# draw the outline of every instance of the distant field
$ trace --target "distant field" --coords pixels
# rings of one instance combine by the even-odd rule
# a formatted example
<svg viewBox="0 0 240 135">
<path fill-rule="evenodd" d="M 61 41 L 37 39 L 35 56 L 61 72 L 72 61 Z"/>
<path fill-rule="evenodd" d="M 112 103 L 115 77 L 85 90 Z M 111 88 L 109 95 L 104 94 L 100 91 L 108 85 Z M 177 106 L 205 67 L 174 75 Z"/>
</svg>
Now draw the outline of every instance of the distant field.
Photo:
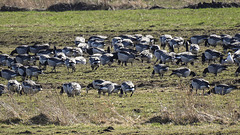
<svg viewBox="0 0 240 135">
<path fill-rule="evenodd" d="M 0 0 L 0 7 L 3 3 L 4 4 L 8 6 L 14 6 L 22 8 L 33 9 L 45 9 L 52 5 L 59 3 L 70 3 L 83 2 L 93 4 L 107 4 L 112 6 L 113 7 L 118 8 L 122 9 L 121 8 L 125 9 L 127 7 L 131 7 L 135 9 L 151 7 L 156 5 L 167 8 L 180 8 L 188 5 L 200 3 L 198 2 L 207 2 L 209 3 L 213 1 L 211 0 L 56 0 L 17 0 L 19 1 L 13 0 Z M 215 0 L 215 2 L 224 2 L 228 3 L 235 2 L 239 2 L 239 0 Z"/>
<path fill-rule="evenodd" d="M 91 71 L 89 64 L 83 65 L 77 67 L 77 72 L 68 74 L 66 67 L 57 68 L 58 74 L 50 73 L 51 69 L 48 67 L 44 74 L 39 76 L 39 83 L 43 85 L 43 91 L 33 96 L 14 96 L 3 95 L 0 99 L 0 134 L 32 133 L 37 134 L 98 134 L 102 133 L 111 134 L 239 134 L 240 118 L 240 89 L 236 90 L 227 95 L 222 96 L 218 95 L 205 96 L 192 94 L 189 91 L 190 78 L 184 78 L 181 83 L 179 78 L 175 76 L 169 76 L 172 71 L 169 71 L 161 80 L 157 74 L 152 79 L 151 74 L 155 59 L 150 63 L 142 63 L 136 60 L 133 65 L 130 64 L 126 67 L 114 63 L 112 67 L 102 66 L 96 71 Z M 74 46 L 74 40 L 76 36 L 82 35 L 87 39 L 92 35 L 105 35 L 109 37 L 106 43 L 109 47 L 111 38 L 122 34 L 152 34 L 156 39 L 156 44 L 160 44 L 158 40 L 161 34 L 170 34 L 174 36 L 181 36 L 188 40 L 192 35 L 203 34 L 228 34 L 233 35 L 240 32 L 240 10 L 236 8 L 229 8 L 227 9 L 203 9 L 199 10 L 183 9 L 145 10 L 99 11 L 49 12 L 0 12 L 0 50 L 4 53 L 10 53 L 16 46 L 25 44 L 32 45 L 35 43 L 48 43 L 53 47 L 54 45 L 60 48 L 67 46 Z M 121 98 L 117 95 L 105 96 L 98 97 L 97 91 L 93 90 L 86 94 L 85 89 L 88 83 L 96 79 L 103 79 L 112 81 L 118 83 L 128 80 L 132 81 L 138 86 L 135 94 L 131 97 L 125 97 Z M 234 84 L 240 87 L 240 79 L 234 76 L 237 65 L 232 65 L 225 71 L 221 73 L 216 77 L 210 73 L 204 78 L 214 85 L 221 83 Z M 72 98 L 68 98 L 65 94 L 61 96 L 59 94 L 61 83 L 75 81 L 80 83 L 84 89 L 81 96 Z M 187 66 L 197 73 L 198 77 L 202 77 L 202 71 L 208 64 L 202 65 L 200 60 L 194 66 L 190 65 Z M 200 44 L 201 49 L 201 53 L 208 48 Z M 179 66 L 169 64 L 171 70 L 176 68 Z M 7 84 L 6 80 L 0 78 L 0 83 Z M 110 133 L 106 129 L 110 126 L 114 128 Z M 219 46 L 214 48 L 222 52 L 222 48 Z M 183 46 L 180 51 L 185 51 Z"/>
</svg>

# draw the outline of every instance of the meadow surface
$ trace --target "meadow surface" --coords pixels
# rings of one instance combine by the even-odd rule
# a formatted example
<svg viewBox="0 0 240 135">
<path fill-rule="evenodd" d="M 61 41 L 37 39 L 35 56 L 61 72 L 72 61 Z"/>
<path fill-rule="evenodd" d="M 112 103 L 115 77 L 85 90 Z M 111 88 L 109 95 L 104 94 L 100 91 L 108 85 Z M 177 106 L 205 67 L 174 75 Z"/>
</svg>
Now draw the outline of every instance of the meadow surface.
<svg viewBox="0 0 240 135">
<path fill-rule="evenodd" d="M 170 70 L 161 78 L 157 75 L 151 78 L 155 57 L 151 63 L 142 63 L 136 60 L 133 65 L 123 66 L 114 63 L 112 67 L 104 66 L 100 66 L 98 70 L 92 71 L 89 64 L 85 65 L 79 65 L 76 72 L 72 73 L 68 73 L 66 67 L 57 68 L 57 73 L 51 73 L 50 67 L 40 76 L 37 82 L 43 85 L 43 91 L 32 96 L 4 95 L 0 97 L 0 134 L 22 134 L 26 133 L 43 134 L 103 134 L 101 133 L 110 134 L 239 134 L 240 118 L 240 93 L 239 89 L 232 92 L 226 95 L 218 95 L 202 96 L 202 91 L 198 91 L 198 95 L 189 93 L 189 86 L 191 77 L 181 79 L 175 76 L 170 76 L 171 70 L 180 66 L 173 64 L 169 64 Z M 160 45 L 159 40 L 160 35 L 165 34 L 170 34 L 174 36 L 180 36 L 187 40 L 193 35 L 208 34 L 225 34 L 234 35 L 240 32 L 240 10 L 236 8 L 228 8 L 224 9 L 201 9 L 197 10 L 187 9 L 139 10 L 99 11 L 49 12 L 0 12 L 0 52 L 9 54 L 16 46 L 24 44 L 31 45 L 37 43 L 49 43 L 51 47 L 56 46 L 59 48 L 66 46 L 74 46 L 74 40 L 76 36 L 83 36 L 87 39 L 93 35 L 107 35 L 106 47 L 111 45 L 111 40 L 114 36 L 118 36 L 124 34 L 150 34 L 154 36 L 156 40 L 156 44 Z M 96 90 L 92 90 L 87 94 L 85 91 L 87 84 L 96 79 L 104 79 L 121 84 L 123 81 L 130 80 L 137 86 L 137 90 L 132 97 L 125 97 L 120 98 L 117 94 L 102 96 L 99 98 Z M 240 80 L 233 75 L 238 66 L 234 65 L 230 65 L 227 71 L 222 72 L 216 78 L 213 74 L 209 74 L 204 78 L 210 82 L 212 88 L 216 84 L 225 83 L 239 86 Z M 73 81 L 80 83 L 83 88 L 81 96 L 70 98 L 65 95 L 59 95 L 61 83 Z M 196 72 L 198 77 L 202 77 L 202 71 L 209 65 L 201 63 L 201 57 L 194 66 L 188 65 L 189 68 Z M 201 49 L 200 54 L 207 49 L 204 45 L 200 45 Z M 210 48 L 222 51 L 222 47 L 218 46 Z M 0 83 L 7 84 L 6 80 L 0 77 Z M 186 51 L 183 46 L 179 51 Z M 20 81 L 20 77 L 15 78 Z"/>
</svg>

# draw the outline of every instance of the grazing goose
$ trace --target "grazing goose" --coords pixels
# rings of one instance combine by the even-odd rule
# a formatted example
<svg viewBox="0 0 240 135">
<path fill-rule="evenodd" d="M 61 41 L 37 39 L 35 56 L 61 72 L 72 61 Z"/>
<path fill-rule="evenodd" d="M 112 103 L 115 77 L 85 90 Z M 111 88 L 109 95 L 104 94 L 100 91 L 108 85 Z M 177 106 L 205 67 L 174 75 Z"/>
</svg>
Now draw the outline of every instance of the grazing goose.
<svg viewBox="0 0 240 135">
<path fill-rule="evenodd" d="M 131 92 L 130 98 L 131 97 L 136 89 L 136 85 L 135 87 L 134 84 L 133 85 L 132 81 L 126 81 L 121 84 L 120 96 L 121 98 L 124 92 L 127 97 L 127 92 Z"/>
<path fill-rule="evenodd" d="M 113 37 L 111 41 L 111 46 L 112 48 L 115 44 L 120 43 L 122 42 L 122 38 L 120 37 Z M 123 46 L 124 46 L 124 45 L 123 44 Z"/>
<path fill-rule="evenodd" d="M 63 65 L 64 64 L 64 60 L 61 59 L 56 57 L 51 57 L 53 58 L 48 58 L 48 65 L 54 68 L 52 70 L 51 72 L 55 71 L 56 73 L 56 67 L 59 66 Z"/>
<path fill-rule="evenodd" d="M 165 49 L 167 42 L 172 39 L 172 36 L 170 35 L 164 34 L 166 35 L 161 35 L 159 40 L 160 40 L 162 50 L 163 49 Z"/>
<path fill-rule="evenodd" d="M 117 53 L 117 57 L 119 61 L 119 64 L 121 61 L 123 65 L 124 62 L 126 67 L 127 65 L 127 63 L 131 63 L 132 64 L 135 58 L 135 55 L 134 54 L 129 52 L 122 51 Z"/>
<path fill-rule="evenodd" d="M 28 45 L 21 45 L 17 47 L 10 53 L 11 56 L 16 53 L 17 54 L 28 54 L 30 50 Z"/>
<path fill-rule="evenodd" d="M 121 43 L 123 44 L 124 48 L 132 48 L 134 45 L 133 41 L 130 39 L 122 39 Z"/>
<path fill-rule="evenodd" d="M 67 93 L 68 97 L 73 97 L 79 95 L 80 95 L 81 91 L 81 85 L 80 84 L 75 82 L 70 82 L 72 83 L 64 83 L 61 88 L 60 94 L 62 95 L 64 92 Z"/>
<path fill-rule="evenodd" d="M 154 56 L 155 56 L 157 60 L 156 59 L 155 64 L 160 60 L 161 60 L 161 56 L 165 53 L 167 53 L 167 51 L 165 50 L 158 50 L 158 49 L 154 51 Z M 161 64 L 161 61 L 160 62 Z"/>
<path fill-rule="evenodd" d="M 110 66 L 111 66 L 114 61 L 115 58 L 116 60 L 117 55 L 116 57 L 117 53 L 111 54 L 113 53 L 105 53 L 107 54 L 103 54 L 100 58 L 100 62 L 103 66 L 107 64 Z"/>
<path fill-rule="evenodd" d="M 226 84 L 220 84 L 216 86 L 208 92 L 208 94 L 212 94 L 210 93 L 217 94 L 224 95 L 229 93 L 233 90 L 238 88 L 235 86 L 230 86 Z"/>
<path fill-rule="evenodd" d="M 101 60 L 100 62 L 100 59 L 101 55 L 99 56 L 94 55 L 89 58 L 89 63 L 91 66 L 92 70 L 97 70 L 99 68 Z"/>
<path fill-rule="evenodd" d="M 173 62 L 173 61 L 175 57 L 175 53 L 174 52 L 166 53 L 168 52 L 163 52 L 161 55 L 161 59 L 160 64 L 161 62 L 165 64 L 165 63 L 172 62 Z"/>
<path fill-rule="evenodd" d="M 167 66 L 164 64 L 156 64 L 158 65 L 154 65 L 154 68 L 152 72 L 152 78 L 156 72 L 157 73 L 158 73 L 161 79 L 163 77 L 164 73 L 165 73 L 169 70 L 169 66 Z"/>
<path fill-rule="evenodd" d="M 175 63 L 178 64 L 181 62 L 182 62 L 186 65 L 189 63 L 191 63 L 191 65 L 194 65 L 194 63 L 198 58 L 198 57 L 190 52 L 184 52 L 176 55 L 176 59 L 177 59 L 179 60 Z"/>
<path fill-rule="evenodd" d="M 48 55 L 40 55 L 39 58 L 39 67 L 41 70 L 42 66 L 44 66 L 43 70 L 46 70 L 46 66 L 48 65 L 48 59 L 51 57 Z"/>
<path fill-rule="evenodd" d="M 19 94 L 23 93 L 20 91 L 22 91 L 22 87 L 21 83 L 20 83 L 16 80 L 9 80 L 7 86 L 8 91 L 12 93 L 16 93 L 15 92 Z"/>
<path fill-rule="evenodd" d="M 6 60 L 6 67 L 7 65 L 10 69 L 12 66 L 13 65 L 17 62 L 16 61 L 15 57 L 8 57 Z"/>
<path fill-rule="evenodd" d="M 170 46 L 170 51 L 174 52 L 175 51 L 171 48 L 178 48 L 178 53 L 179 51 L 180 46 L 183 46 L 184 42 L 184 39 L 181 37 L 174 37 L 173 39 L 169 40 L 168 39 L 169 48 Z"/>
<path fill-rule="evenodd" d="M 197 55 L 200 50 L 200 48 L 198 44 L 191 44 L 193 43 L 190 44 L 189 41 L 186 41 L 185 45 L 186 43 L 186 50 L 188 53 L 188 49 L 189 43 L 190 45 L 190 52 L 193 54 Z"/>
<path fill-rule="evenodd" d="M 86 59 L 82 56 L 77 56 L 79 57 L 75 57 L 76 63 L 77 64 L 81 64 L 85 65 L 86 63 Z"/>
<path fill-rule="evenodd" d="M 218 35 L 212 34 L 212 36 L 211 34 L 205 42 L 205 46 L 209 46 L 210 45 L 216 47 L 216 45 L 221 44 L 222 44 L 222 37 Z"/>
<path fill-rule="evenodd" d="M 22 82 L 22 85 L 23 91 L 26 95 L 31 94 L 32 95 L 38 93 L 40 91 L 42 91 L 42 86 L 40 84 L 36 84 L 34 81 L 30 80 L 26 80 Z"/>
<path fill-rule="evenodd" d="M 151 61 L 153 57 L 152 53 L 148 50 L 145 50 L 140 53 L 140 58 L 142 61 L 143 64 L 143 61 L 147 61 L 147 63 L 151 63 Z"/>
<path fill-rule="evenodd" d="M 87 86 L 86 90 L 87 94 L 90 88 L 96 89 L 99 89 L 100 85 L 107 84 L 107 83 L 111 83 L 113 82 L 103 80 L 101 79 L 97 79 L 99 80 L 94 80 L 94 81 L 87 85 Z"/>
<path fill-rule="evenodd" d="M 197 95 L 197 90 L 203 90 L 203 94 L 204 96 L 204 91 L 205 89 L 210 87 L 209 84 L 209 82 L 203 79 L 195 79 L 197 78 L 193 79 L 192 80 L 190 85 L 191 89 L 190 91 L 192 92 L 195 88 L 196 89 L 196 93 Z"/>
<path fill-rule="evenodd" d="M 238 34 L 235 34 L 234 38 L 238 40 L 240 40 L 240 33 L 236 33 Z"/>
<path fill-rule="evenodd" d="M 19 68 L 18 66 L 17 73 L 22 77 L 22 81 L 25 80 L 26 76 L 26 69 L 29 67 L 27 66 L 20 66 Z"/>
<path fill-rule="evenodd" d="M 113 83 L 112 83 L 108 82 L 110 83 L 105 83 L 98 85 L 98 90 L 99 98 L 102 92 L 104 96 L 106 92 L 107 94 L 108 92 L 108 96 L 110 96 L 110 95 L 115 89 L 117 92 L 116 85 Z M 118 88 L 120 89 L 120 87 L 117 87 Z"/>
<path fill-rule="evenodd" d="M 75 39 L 75 45 L 77 46 L 81 43 L 85 43 L 86 41 L 84 37 L 77 36 Z"/>
<path fill-rule="evenodd" d="M 223 71 L 223 70 L 227 70 L 227 66 L 226 65 L 216 64 L 211 64 L 206 68 L 204 69 L 203 74 L 204 78 L 206 75 L 206 73 L 211 73 L 215 74 L 216 77 L 217 75 L 217 74 Z"/>
<path fill-rule="evenodd" d="M 202 53 L 202 61 L 203 65 L 207 60 L 210 64 L 210 61 L 215 61 L 216 59 L 222 57 L 220 56 L 224 56 L 221 54 L 221 52 L 215 50 L 209 49 L 207 49 L 207 51 L 206 49 L 204 53 Z"/>
<path fill-rule="evenodd" d="M 1 65 L 5 66 L 6 64 L 7 58 L 10 56 L 7 54 L 0 54 L 0 65 Z"/>
<path fill-rule="evenodd" d="M 178 68 L 174 70 L 172 70 L 172 74 L 171 72 L 170 76 L 175 75 L 176 75 L 180 78 L 181 77 L 185 77 L 185 78 L 191 75 L 194 77 L 195 75 L 196 77 L 196 73 L 190 70 L 189 68 L 185 67 L 181 67 L 179 68 Z"/>
<path fill-rule="evenodd" d="M 153 53 L 156 51 L 154 50 L 160 50 L 160 49 L 159 45 L 153 45 L 151 46 L 150 47 L 150 52 Z"/>
<path fill-rule="evenodd" d="M 36 54 L 40 51 L 49 49 L 50 45 L 49 47 L 49 44 L 36 44 L 29 47 L 31 53 Z"/>
<path fill-rule="evenodd" d="M 76 71 L 76 66 L 77 62 L 76 62 L 75 58 L 67 58 L 65 61 L 65 65 L 67 68 L 69 74 L 69 68 L 73 69 L 72 70 L 72 73 Z"/>
<path fill-rule="evenodd" d="M 20 63 L 14 63 L 11 67 L 11 69 L 16 72 L 17 72 L 19 67 L 24 66 Z"/>
<path fill-rule="evenodd" d="M 86 51 L 89 55 L 98 54 L 102 54 L 106 53 L 104 49 L 95 47 L 92 47 L 86 50 Z"/>
<path fill-rule="evenodd" d="M 88 48 L 89 48 L 89 45 L 86 43 L 79 43 L 77 46 L 77 47 L 82 49 L 82 51 L 86 53 Z"/>
<path fill-rule="evenodd" d="M 76 46 L 76 48 L 70 47 L 64 47 L 62 50 L 62 51 L 67 57 L 71 57 L 82 56 L 83 54 L 83 52 L 81 48 L 77 48 Z"/>
<path fill-rule="evenodd" d="M 1 69 L 1 74 L 0 75 L 1 77 L 6 79 L 9 80 L 19 75 L 18 74 L 18 73 L 12 70 L 7 69 L 3 69 L 2 71 Z"/>
<path fill-rule="evenodd" d="M 38 75 L 43 73 L 41 69 L 40 69 L 36 66 L 30 66 L 26 68 L 26 75 L 28 78 L 29 76 L 31 80 L 33 78 L 31 77 L 36 77 L 38 81 Z"/>
<path fill-rule="evenodd" d="M 191 43 L 194 44 L 200 44 L 207 40 L 208 36 L 206 35 L 194 35 L 196 36 L 192 36 L 190 39 Z"/>
<path fill-rule="evenodd" d="M 31 63 L 35 63 L 36 62 L 36 58 L 37 57 L 26 54 L 20 54 L 15 57 L 17 58 L 15 58 L 17 63 L 20 63 L 24 65 L 29 65 Z"/>
<path fill-rule="evenodd" d="M 145 50 L 147 50 L 151 47 L 149 45 L 145 44 L 136 44 L 135 47 L 136 51 L 140 53 L 141 52 Z"/>
<path fill-rule="evenodd" d="M 0 84 L 0 96 L 2 96 L 2 94 L 6 93 L 7 86 L 2 84 Z"/>
</svg>

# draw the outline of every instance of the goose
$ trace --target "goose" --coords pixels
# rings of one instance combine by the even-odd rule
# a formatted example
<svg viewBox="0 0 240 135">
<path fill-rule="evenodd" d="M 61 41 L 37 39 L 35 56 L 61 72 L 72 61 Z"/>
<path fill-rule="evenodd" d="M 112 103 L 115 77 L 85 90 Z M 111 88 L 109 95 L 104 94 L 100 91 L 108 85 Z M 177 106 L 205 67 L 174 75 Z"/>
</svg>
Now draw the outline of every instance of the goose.
<svg viewBox="0 0 240 135">
<path fill-rule="evenodd" d="M 169 66 L 167 66 L 164 64 L 156 64 L 158 65 L 154 65 L 154 68 L 152 72 L 152 78 L 156 72 L 157 73 L 158 73 L 161 78 L 163 77 L 164 73 L 165 73 L 169 70 Z"/>
<path fill-rule="evenodd" d="M 118 52 L 125 47 L 124 46 L 122 43 L 115 43 L 113 46 L 114 52 Z"/>
<path fill-rule="evenodd" d="M 105 83 L 98 85 L 98 90 L 99 98 L 102 92 L 104 96 L 106 92 L 107 94 L 108 92 L 108 96 L 110 96 L 110 94 L 114 92 L 115 93 L 117 93 L 120 89 L 121 88 L 119 84 L 118 86 L 116 83 L 108 82 L 110 83 Z"/>
<path fill-rule="evenodd" d="M 26 68 L 26 75 L 28 78 L 29 76 L 31 80 L 33 78 L 31 77 L 36 77 L 38 81 L 38 76 L 39 74 L 43 74 L 42 70 L 40 69 L 36 66 L 30 66 Z"/>
<path fill-rule="evenodd" d="M 207 40 L 208 36 L 209 35 L 195 35 L 196 36 L 192 36 L 190 39 L 191 43 L 194 44 L 200 44 Z"/>
<path fill-rule="evenodd" d="M 40 51 L 42 50 L 46 50 L 49 49 L 50 45 L 49 47 L 49 44 L 35 44 L 31 46 L 30 45 L 29 49 L 31 53 L 36 54 Z"/>
<path fill-rule="evenodd" d="M 178 48 L 178 53 L 179 51 L 180 45 L 181 47 L 184 43 L 184 39 L 181 37 L 175 37 L 172 39 L 168 40 L 168 44 L 169 44 L 170 51 L 172 51 L 174 52 L 175 51 L 171 48 Z"/>
<path fill-rule="evenodd" d="M 198 58 L 199 57 L 195 55 L 190 52 L 184 52 L 176 55 L 176 59 L 177 59 L 179 60 L 175 63 L 178 64 L 181 62 L 182 62 L 186 65 L 189 63 L 191 63 L 191 65 L 194 65 L 194 63 Z"/>
<path fill-rule="evenodd" d="M 20 63 L 14 63 L 11 67 L 12 70 L 16 72 L 18 72 L 18 68 L 22 66 L 24 66 Z"/>
<path fill-rule="evenodd" d="M 136 44 L 135 47 L 136 51 L 140 53 L 141 52 L 145 50 L 147 50 L 151 47 L 149 45 L 145 44 Z"/>
<path fill-rule="evenodd" d="M 17 76 L 18 76 L 18 72 L 17 74 L 15 71 L 7 69 L 3 69 L 2 71 L 1 69 L 1 74 L 0 75 L 1 77 L 6 79 L 9 80 Z"/>
<path fill-rule="evenodd" d="M 127 63 L 131 63 L 132 64 L 134 62 L 135 56 L 133 53 L 122 51 L 121 51 L 117 53 L 117 57 L 119 61 L 119 64 L 121 61 L 123 65 L 124 62 L 126 67 L 127 65 Z"/>
<path fill-rule="evenodd" d="M 13 65 L 17 62 L 16 61 L 15 57 L 11 57 L 11 56 L 7 58 L 6 61 L 6 67 L 7 65 L 10 69 L 12 66 Z"/>
<path fill-rule="evenodd" d="M 151 46 L 150 47 L 150 52 L 153 53 L 156 51 L 154 50 L 160 50 L 160 49 L 159 45 L 153 45 Z"/>
<path fill-rule="evenodd" d="M 64 47 L 62 50 L 62 51 L 67 57 L 71 57 L 82 56 L 83 54 L 83 52 L 81 48 L 77 48 L 76 46 L 76 48 L 70 47 Z"/>
<path fill-rule="evenodd" d="M 80 95 L 81 91 L 81 85 L 79 83 L 73 82 L 69 82 L 71 83 L 64 83 L 61 88 L 60 94 L 62 95 L 64 92 L 67 93 L 68 97 L 73 97 L 79 95 Z"/>
<path fill-rule="evenodd" d="M 37 59 L 35 58 L 37 57 L 26 54 L 20 54 L 15 57 L 17 58 L 15 58 L 17 63 L 20 63 L 24 65 L 29 65 L 31 63 L 35 63 Z"/>
<path fill-rule="evenodd" d="M 136 42 L 139 36 L 140 38 L 142 35 L 137 34 L 139 35 L 135 34 L 135 35 L 136 36 L 132 35 L 125 34 L 123 35 L 118 36 L 121 37 L 123 39 L 129 39 L 133 41 L 134 42 Z"/>
<path fill-rule="evenodd" d="M 143 64 L 143 61 L 147 61 L 147 63 L 151 63 L 152 57 L 153 59 L 153 55 L 149 50 L 145 50 L 140 53 L 140 58 L 142 61 Z"/>
<path fill-rule="evenodd" d="M 132 48 L 134 45 L 133 41 L 130 39 L 122 39 L 121 42 L 125 48 Z"/>
<path fill-rule="evenodd" d="M 198 54 L 198 53 L 200 50 L 200 48 L 198 44 L 191 44 L 190 47 L 190 52 L 192 52 L 194 54 Z"/>
<path fill-rule="evenodd" d="M 26 71 L 26 69 L 29 67 L 27 66 L 20 66 L 19 68 L 18 66 L 17 73 L 22 77 L 22 81 L 25 80 L 26 76 L 27 76 Z"/>
<path fill-rule="evenodd" d="M 55 71 L 56 73 L 56 67 L 59 66 L 63 65 L 64 64 L 64 60 L 61 59 L 56 57 L 51 57 L 50 59 L 49 57 L 47 61 L 49 66 L 53 67 L 52 71 L 51 72 Z"/>
<path fill-rule="evenodd" d="M 2 94 L 6 93 L 7 87 L 6 85 L 0 84 L 0 96 L 2 96 Z"/>
<path fill-rule="evenodd" d="M 122 42 L 122 38 L 117 36 L 118 37 L 113 37 L 111 41 L 111 45 L 113 46 L 111 46 L 112 48 L 115 44 L 120 43 Z M 124 45 L 123 44 L 123 46 L 124 46 Z"/>
<path fill-rule="evenodd" d="M 29 45 L 21 45 L 17 47 L 10 53 L 11 56 L 16 53 L 17 54 L 28 54 L 30 50 L 29 47 Z"/>
<path fill-rule="evenodd" d="M 235 39 L 240 40 L 240 33 L 236 33 L 234 37 Z"/>
<path fill-rule="evenodd" d="M 159 40 L 161 44 L 161 48 L 164 49 L 165 49 L 167 42 L 172 39 L 172 36 L 167 34 L 163 35 L 161 35 Z"/>
<path fill-rule="evenodd" d="M 173 62 L 175 57 L 175 53 L 174 52 L 166 53 L 168 52 L 163 52 L 161 56 L 161 59 L 160 64 L 161 62 L 165 64 L 165 63 L 172 62 Z"/>
<path fill-rule="evenodd" d="M 209 46 L 210 45 L 216 47 L 216 45 L 221 44 L 222 44 L 222 37 L 218 35 L 212 34 L 212 36 L 211 34 L 205 42 L 205 46 Z"/>
<path fill-rule="evenodd" d="M 208 90 L 208 94 L 212 94 L 210 93 L 217 94 L 224 95 L 229 93 L 233 90 L 238 88 L 235 86 L 224 84 L 220 84 L 216 86 L 209 91 Z"/>
<path fill-rule="evenodd" d="M 77 46 L 77 47 L 82 49 L 82 51 L 86 53 L 88 48 L 89 48 L 89 45 L 86 43 L 79 43 Z"/>
<path fill-rule="evenodd" d="M 7 58 L 10 56 L 7 54 L 0 54 L 0 65 L 1 65 L 5 66 L 6 64 Z"/>
<path fill-rule="evenodd" d="M 117 53 L 111 54 L 113 53 L 105 53 L 107 54 L 103 54 L 100 58 L 100 62 L 103 66 L 107 64 L 109 65 L 109 68 L 111 66 L 114 61 L 114 59 L 117 59 Z"/>
<path fill-rule="evenodd" d="M 194 79 L 191 80 L 191 85 L 190 83 L 191 91 L 190 89 L 191 93 L 194 89 L 196 89 L 196 93 L 197 95 L 197 90 L 203 90 L 203 96 L 204 94 L 204 90 L 210 88 L 209 82 L 207 80 L 194 78 Z"/>
<path fill-rule="evenodd" d="M 191 75 L 194 77 L 196 76 L 196 73 L 190 70 L 189 68 L 185 67 L 182 67 L 178 68 L 174 70 L 172 70 L 172 74 L 171 72 L 170 76 L 175 75 L 176 75 L 180 78 L 181 77 L 185 77 L 185 78 Z"/>
<path fill-rule="evenodd" d="M 106 53 L 104 49 L 95 47 L 90 47 L 90 48 L 85 51 L 90 55 L 97 54 L 102 54 Z"/>
<path fill-rule="evenodd" d="M 154 56 L 155 56 L 157 60 L 156 59 L 155 64 L 160 60 L 161 60 L 161 56 L 165 53 L 167 53 L 167 51 L 165 50 L 158 50 L 158 49 L 154 51 Z M 161 62 L 160 61 L 160 63 L 161 63 Z"/>
<path fill-rule="evenodd" d="M 112 82 L 103 80 L 104 79 L 98 79 L 91 82 L 91 83 L 87 85 L 86 92 L 87 94 L 90 88 L 96 89 L 99 89 L 100 88 L 100 84 L 101 85 L 109 83 L 113 83 Z"/>
<path fill-rule="evenodd" d="M 76 63 L 77 64 L 81 64 L 85 65 L 86 63 L 86 59 L 82 56 L 77 56 L 79 57 L 75 57 Z"/>
<path fill-rule="evenodd" d="M 99 56 L 94 55 L 89 58 L 89 63 L 91 66 L 92 70 L 97 70 L 99 68 L 101 60 L 100 62 L 100 59 L 101 55 Z"/>
<path fill-rule="evenodd" d="M 217 75 L 217 74 L 223 71 L 223 70 L 227 70 L 227 66 L 226 65 L 216 64 L 211 64 L 206 68 L 204 69 L 203 74 L 204 78 L 206 75 L 206 73 L 211 73 L 215 74 L 216 77 Z"/>
<path fill-rule="evenodd" d="M 8 91 L 12 93 L 16 93 L 15 92 L 19 94 L 23 93 L 20 91 L 22 91 L 22 87 L 21 83 L 20 83 L 16 80 L 9 80 L 7 86 Z"/>
<path fill-rule="evenodd" d="M 77 62 L 76 62 L 75 58 L 68 58 L 65 60 L 65 64 L 67 68 L 69 74 L 69 68 L 73 69 L 72 70 L 72 73 L 76 71 L 76 66 Z"/>
<path fill-rule="evenodd" d="M 209 49 L 207 49 L 207 51 L 206 49 L 204 53 L 202 53 L 202 64 L 204 64 L 207 60 L 210 64 L 210 61 L 214 61 L 224 55 L 221 54 L 221 52 L 215 50 Z"/>
<path fill-rule="evenodd" d="M 88 45 L 91 47 L 95 48 L 99 48 L 103 49 L 105 45 L 104 40 L 96 39 L 93 38 L 88 40 Z"/>
<path fill-rule="evenodd" d="M 77 46 L 81 43 L 85 43 L 86 41 L 87 40 L 83 37 L 78 36 L 76 37 L 75 38 L 75 45 Z"/>
<path fill-rule="evenodd" d="M 124 81 L 121 85 L 120 96 L 121 98 L 124 92 L 127 97 L 127 92 L 131 92 L 131 93 L 130 97 L 132 97 L 133 94 L 136 89 L 136 87 L 133 83 L 132 81 Z"/>
<path fill-rule="evenodd" d="M 45 55 L 40 55 L 39 58 L 39 68 L 45 70 L 46 70 L 46 66 L 48 65 L 48 59 L 51 57 L 49 55 L 43 54 Z M 41 67 L 44 66 L 43 68 Z"/>
<path fill-rule="evenodd" d="M 40 84 L 36 84 L 34 81 L 30 80 L 26 80 L 22 82 L 23 93 L 27 94 L 25 95 L 31 94 L 32 95 L 38 93 L 40 91 L 42 91 L 42 86 Z"/>
</svg>

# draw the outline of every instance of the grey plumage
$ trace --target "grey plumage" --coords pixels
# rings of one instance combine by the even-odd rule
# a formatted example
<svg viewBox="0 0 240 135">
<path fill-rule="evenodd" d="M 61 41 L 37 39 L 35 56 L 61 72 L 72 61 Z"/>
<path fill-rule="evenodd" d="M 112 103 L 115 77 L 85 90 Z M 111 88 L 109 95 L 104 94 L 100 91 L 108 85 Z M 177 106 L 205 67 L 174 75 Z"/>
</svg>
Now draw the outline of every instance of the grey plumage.
<svg viewBox="0 0 240 135">
<path fill-rule="evenodd" d="M 7 86 L 8 91 L 12 93 L 16 93 L 15 92 L 19 94 L 22 94 L 22 87 L 21 83 L 20 83 L 16 80 L 9 80 Z"/>
<path fill-rule="evenodd" d="M 152 77 L 153 77 L 155 73 L 160 74 L 158 75 L 162 78 L 164 74 L 165 73 L 169 70 L 169 66 L 167 66 L 164 64 L 156 64 L 158 65 L 154 65 L 154 68 L 152 72 Z"/>
<path fill-rule="evenodd" d="M 207 93 L 210 94 L 210 93 L 224 95 L 229 93 L 233 90 L 238 88 L 235 86 L 224 84 L 221 84 L 217 85 Z"/>
<path fill-rule="evenodd" d="M 36 84 L 34 81 L 30 80 L 26 80 L 22 82 L 23 91 L 26 95 L 31 94 L 32 95 L 38 93 L 40 91 L 42 91 L 42 86 L 40 84 Z"/>
<path fill-rule="evenodd" d="M 73 82 L 69 82 L 71 83 L 64 83 L 61 88 L 60 94 L 63 94 L 64 92 L 67 93 L 68 96 L 71 97 L 75 96 L 80 95 L 81 91 L 81 85 L 79 83 Z"/>
<path fill-rule="evenodd" d="M 190 87 L 193 89 L 189 90 L 192 92 L 194 88 L 196 90 L 196 94 L 197 94 L 197 90 L 203 90 L 203 94 L 204 94 L 204 90 L 210 88 L 209 82 L 203 79 L 195 79 L 197 78 L 191 80 L 191 82 Z"/>
<path fill-rule="evenodd" d="M 1 74 L 0 75 L 1 77 L 6 79 L 9 80 L 17 76 L 18 76 L 18 72 L 17 74 L 15 71 L 7 69 L 3 69 L 2 71 L 1 69 Z"/>
<path fill-rule="evenodd" d="M 185 78 L 191 75 L 194 77 L 195 75 L 196 77 L 196 73 L 190 70 L 189 68 L 185 67 L 182 67 L 178 68 L 174 70 L 172 70 L 172 74 L 171 72 L 170 76 L 175 75 L 177 75 L 179 77 L 185 77 Z"/>
<path fill-rule="evenodd" d="M 130 98 L 131 97 L 136 89 L 136 87 L 133 83 L 132 81 L 126 81 L 121 84 L 121 87 L 120 98 L 123 94 L 124 92 L 127 96 L 127 92 L 131 92 Z"/>
<path fill-rule="evenodd" d="M 216 77 L 218 73 L 222 72 L 222 71 L 227 69 L 227 66 L 226 65 L 216 64 L 211 64 L 206 68 L 205 68 L 203 72 L 203 76 L 206 76 L 206 73 L 211 73 L 215 74 Z"/>
</svg>

